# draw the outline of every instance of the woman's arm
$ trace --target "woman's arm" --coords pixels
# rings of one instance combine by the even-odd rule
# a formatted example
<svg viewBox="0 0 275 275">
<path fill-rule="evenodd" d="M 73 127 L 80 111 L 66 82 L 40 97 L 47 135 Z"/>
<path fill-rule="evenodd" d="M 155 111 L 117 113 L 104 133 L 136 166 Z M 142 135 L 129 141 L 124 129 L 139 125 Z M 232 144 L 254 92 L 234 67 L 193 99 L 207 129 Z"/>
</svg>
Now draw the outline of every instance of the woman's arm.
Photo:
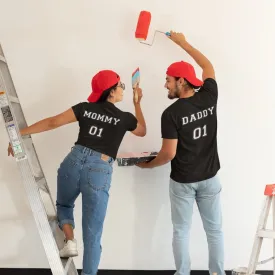
<svg viewBox="0 0 275 275">
<path fill-rule="evenodd" d="M 66 111 L 58 115 L 41 120 L 29 126 L 22 129 L 20 129 L 20 133 L 22 136 L 29 135 L 37 133 L 39 133 L 47 131 L 52 130 L 61 126 L 77 121 L 77 120 L 73 111 L 72 108 L 71 108 Z M 9 142 L 8 151 L 8 156 L 10 155 L 14 156 L 13 150 L 11 145 Z"/>
<path fill-rule="evenodd" d="M 138 121 L 138 123 L 137 127 L 132 133 L 137 136 L 143 137 L 145 136 L 147 131 L 146 126 L 146 124 L 141 107 L 141 99 L 143 95 L 142 93 L 142 89 L 138 87 L 137 87 L 136 91 L 138 96 L 138 100 L 139 101 L 135 102 L 135 97 L 133 98 L 135 110 L 135 115 Z M 135 91 L 134 92 L 135 94 Z"/>
<path fill-rule="evenodd" d="M 72 108 L 71 108 L 66 111 L 55 116 L 46 118 L 46 119 L 41 120 L 25 128 L 19 130 L 22 136 L 27 135 L 36 134 L 34 133 L 39 133 L 51 130 L 73 122 L 78 121 L 77 120 L 73 111 Z"/>
<path fill-rule="evenodd" d="M 136 104 L 135 105 L 135 111 L 136 117 L 138 121 L 138 123 L 137 127 L 132 133 L 137 136 L 143 137 L 145 136 L 147 131 L 146 126 L 145 120 L 141 109 L 140 103 Z"/>
</svg>

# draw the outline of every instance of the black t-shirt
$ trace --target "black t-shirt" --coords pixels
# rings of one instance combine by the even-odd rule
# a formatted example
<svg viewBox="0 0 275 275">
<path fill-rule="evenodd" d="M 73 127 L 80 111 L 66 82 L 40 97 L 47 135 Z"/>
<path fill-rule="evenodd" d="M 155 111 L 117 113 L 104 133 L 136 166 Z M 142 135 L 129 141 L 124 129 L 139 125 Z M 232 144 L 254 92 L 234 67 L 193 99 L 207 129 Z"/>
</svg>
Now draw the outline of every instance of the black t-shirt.
<svg viewBox="0 0 275 275">
<path fill-rule="evenodd" d="M 215 176 L 220 168 L 220 164 L 217 146 L 217 111 L 218 89 L 216 81 L 212 78 L 208 78 L 204 82 L 203 86 L 192 97 L 179 99 L 168 107 L 163 113 L 161 119 L 161 124 L 162 138 L 167 139 L 178 139 L 178 144 L 175 158 L 171 162 L 171 171 L 170 178 L 181 183 L 189 183 L 204 180 Z"/>
<path fill-rule="evenodd" d="M 134 115 L 128 112 L 124 112 L 119 109 L 113 104 L 107 101 L 102 103 L 94 103 L 82 102 L 76 105 L 72 106 L 72 108 L 79 123 L 80 131 L 79 129 L 78 139 L 75 144 L 79 144 L 109 156 L 116 160 L 117 151 L 126 132 L 135 130 L 137 126 L 137 120 Z"/>
</svg>

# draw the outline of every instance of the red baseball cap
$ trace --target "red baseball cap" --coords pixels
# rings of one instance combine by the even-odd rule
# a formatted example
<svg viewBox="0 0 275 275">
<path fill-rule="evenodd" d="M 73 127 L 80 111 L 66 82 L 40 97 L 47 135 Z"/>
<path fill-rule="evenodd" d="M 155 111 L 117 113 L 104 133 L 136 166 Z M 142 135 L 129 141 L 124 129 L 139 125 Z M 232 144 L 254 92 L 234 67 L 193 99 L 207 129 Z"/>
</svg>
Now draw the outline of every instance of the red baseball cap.
<svg viewBox="0 0 275 275">
<path fill-rule="evenodd" d="M 98 100 L 105 90 L 111 87 L 120 81 L 120 79 L 119 75 L 115 72 L 111 70 L 100 70 L 92 79 L 91 84 L 92 88 L 92 92 L 88 98 L 88 101 L 91 102 L 95 102 Z"/>
<path fill-rule="evenodd" d="M 202 86 L 203 82 L 197 78 L 195 72 L 194 67 L 190 64 L 186 62 L 182 61 L 180 61 L 178 62 L 172 63 L 168 68 L 166 74 L 169 76 L 176 77 L 180 77 L 184 78 L 193 85 L 198 87 L 201 86 Z"/>
</svg>

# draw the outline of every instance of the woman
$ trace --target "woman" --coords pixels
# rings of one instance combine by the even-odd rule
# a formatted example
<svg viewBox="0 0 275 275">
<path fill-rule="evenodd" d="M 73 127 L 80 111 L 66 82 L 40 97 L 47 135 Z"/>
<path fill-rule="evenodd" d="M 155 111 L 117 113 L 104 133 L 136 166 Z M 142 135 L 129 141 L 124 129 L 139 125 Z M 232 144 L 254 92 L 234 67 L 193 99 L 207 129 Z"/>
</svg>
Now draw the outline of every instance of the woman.
<svg viewBox="0 0 275 275">
<path fill-rule="evenodd" d="M 78 121 L 80 128 L 78 138 L 75 145 L 63 161 L 58 169 L 57 184 L 57 199 L 56 203 L 58 222 L 60 227 L 63 231 L 66 238 L 64 247 L 60 252 L 60 257 L 70 257 L 78 255 L 77 246 L 73 230 L 75 227 L 73 213 L 74 205 L 75 201 L 80 193 L 82 194 L 82 223 L 84 250 L 83 265 L 82 275 L 96 275 L 101 255 L 101 239 L 106 212 L 108 203 L 111 180 L 113 170 L 112 166 L 117 154 L 119 147 L 124 136 L 127 131 L 131 131 L 134 135 L 142 137 L 146 135 L 146 126 L 140 105 L 142 94 L 142 90 L 137 87 L 138 101 L 134 102 L 136 117 L 130 113 L 122 111 L 115 106 L 115 103 L 122 101 L 125 85 L 120 81 L 120 77 L 114 72 L 110 70 L 104 70 L 97 73 L 92 80 L 92 92 L 88 98 L 88 102 L 83 102 L 75 105 L 63 113 L 56 116 L 47 118 L 21 130 L 20 131 L 22 135 L 28 135 L 48 131 L 67 124 Z M 8 147 L 8 155 L 13 155 L 11 146 Z"/>
</svg>

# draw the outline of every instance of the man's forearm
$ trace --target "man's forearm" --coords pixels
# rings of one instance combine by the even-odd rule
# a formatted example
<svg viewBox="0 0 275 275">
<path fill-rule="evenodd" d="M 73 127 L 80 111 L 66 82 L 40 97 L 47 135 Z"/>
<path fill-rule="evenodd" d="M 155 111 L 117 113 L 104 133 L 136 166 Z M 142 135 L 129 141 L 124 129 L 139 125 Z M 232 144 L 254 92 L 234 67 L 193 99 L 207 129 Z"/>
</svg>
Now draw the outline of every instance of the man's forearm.
<svg viewBox="0 0 275 275">
<path fill-rule="evenodd" d="M 153 168 L 164 165 L 171 161 L 170 155 L 163 151 L 160 151 L 158 155 L 157 154 L 156 158 L 149 162 L 148 163 L 148 168 Z"/>
<path fill-rule="evenodd" d="M 146 128 L 146 124 L 145 121 L 141 108 L 140 103 L 136 103 L 135 106 L 135 114 L 137 119 L 140 124 Z"/>
<path fill-rule="evenodd" d="M 185 50 L 195 61 L 199 66 L 203 69 L 211 63 L 202 53 L 191 45 L 186 41 L 182 41 L 184 42 L 180 43 L 181 48 Z"/>
</svg>

